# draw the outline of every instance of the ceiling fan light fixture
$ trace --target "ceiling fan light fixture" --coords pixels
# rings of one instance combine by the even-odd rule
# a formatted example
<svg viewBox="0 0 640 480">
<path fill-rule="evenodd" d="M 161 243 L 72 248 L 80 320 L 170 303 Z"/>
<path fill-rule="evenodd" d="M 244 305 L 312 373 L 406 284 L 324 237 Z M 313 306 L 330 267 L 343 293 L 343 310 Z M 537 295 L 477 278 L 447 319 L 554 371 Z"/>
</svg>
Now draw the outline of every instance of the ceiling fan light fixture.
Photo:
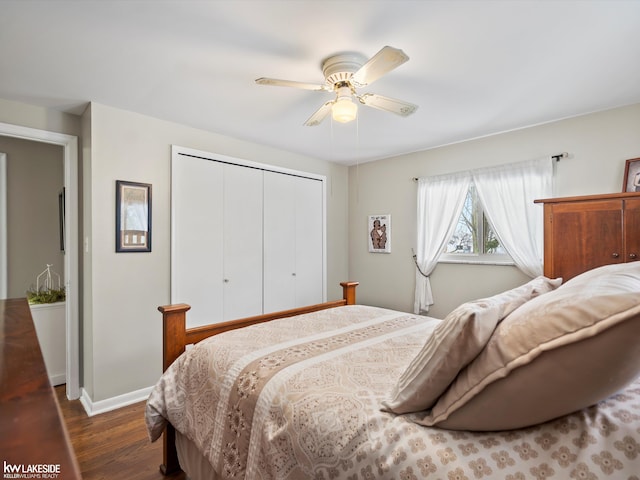
<svg viewBox="0 0 640 480">
<path fill-rule="evenodd" d="M 341 123 L 347 123 L 356 119 L 357 113 L 357 105 L 353 102 L 351 89 L 347 86 L 342 86 L 338 88 L 337 98 L 332 107 L 332 119 Z"/>
<path fill-rule="evenodd" d="M 332 108 L 332 118 L 336 121 L 342 123 L 347 123 L 356 119 L 357 113 L 357 105 L 349 98 L 343 98 L 337 100 L 334 104 Z"/>
</svg>

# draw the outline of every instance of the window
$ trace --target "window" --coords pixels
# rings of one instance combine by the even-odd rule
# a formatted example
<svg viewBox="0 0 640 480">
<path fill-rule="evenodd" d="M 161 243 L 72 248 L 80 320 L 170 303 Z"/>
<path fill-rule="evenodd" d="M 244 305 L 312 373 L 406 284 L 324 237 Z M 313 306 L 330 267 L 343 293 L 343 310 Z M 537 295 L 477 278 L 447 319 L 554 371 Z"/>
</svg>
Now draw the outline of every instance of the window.
<svg viewBox="0 0 640 480">
<path fill-rule="evenodd" d="M 453 235 L 446 246 L 440 261 L 449 262 L 478 263 L 513 263 L 510 257 L 499 241 L 484 212 L 483 206 L 479 200 L 475 186 L 472 183 L 468 190 L 462 210 Z"/>
<path fill-rule="evenodd" d="M 417 201 L 417 230 L 415 262 L 417 268 L 414 313 L 426 312 L 433 303 L 433 298 L 429 278 L 438 262 L 514 265 L 527 275 L 533 278 L 542 274 L 542 210 L 533 201 L 537 198 L 549 198 L 552 194 L 553 166 L 551 156 L 535 160 L 429 177 L 420 178 L 418 182 Z M 481 210 L 480 202 L 476 197 L 477 190 L 484 206 L 494 223 L 490 226 Z M 501 236 L 499 242 L 494 230 Z M 450 236 L 454 236 L 453 242 L 449 243 Z"/>
</svg>

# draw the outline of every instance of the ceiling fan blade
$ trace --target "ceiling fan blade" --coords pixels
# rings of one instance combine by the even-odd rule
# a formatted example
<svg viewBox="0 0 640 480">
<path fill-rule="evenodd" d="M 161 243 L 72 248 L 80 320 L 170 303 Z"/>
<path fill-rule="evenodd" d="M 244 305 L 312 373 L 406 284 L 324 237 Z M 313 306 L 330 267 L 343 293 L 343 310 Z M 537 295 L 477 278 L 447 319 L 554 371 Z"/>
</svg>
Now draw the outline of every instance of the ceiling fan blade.
<svg viewBox="0 0 640 480">
<path fill-rule="evenodd" d="M 320 107 L 304 124 L 306 126 L 316 126 L 320 124 L 328 115 L 331 111 L 331 108 L 335 102 L 335 100 L 327 102 Z"/>
<path fill-rule="evenodd" d="M 313 84 L 295 81 L 261 77 L 255 80 L 256 83 L 260 85 L 281 86 L 298 88 L 315 91 L 332 91 L 332 87 L 327 85 Z"/>
<path fill-rule="evenodd" d="M 353 74 L 351 81 L 358 87 L 364 86 L 372 83 L 379 78 L 409 60 L 409 57 L 401 50 L 389 46 L 385 46 Z"/>
<path fill-rule="evenodd" d="M 413 113 L 418 107 L 417 105 L 407 102 L 371 93 L 366 93 L 358 97 L 358 99 L 362 104 L 402 116 L 407 116 Z"/>
</svg>

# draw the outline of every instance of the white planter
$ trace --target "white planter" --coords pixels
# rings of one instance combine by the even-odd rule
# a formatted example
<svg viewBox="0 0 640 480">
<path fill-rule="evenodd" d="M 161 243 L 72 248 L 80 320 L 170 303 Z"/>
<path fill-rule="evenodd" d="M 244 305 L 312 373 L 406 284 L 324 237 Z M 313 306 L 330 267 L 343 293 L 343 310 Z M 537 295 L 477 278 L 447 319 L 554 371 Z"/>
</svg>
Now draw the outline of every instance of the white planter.
<svg viewBox="0 0 640 480">
<path fill-rule="evenodd" d="M 59 302 L 50 304 L 30 305 L 33 320 L 40 345 L 51 384 L 55 386 L 66 383 L 66 302 Z"/>
</svg>

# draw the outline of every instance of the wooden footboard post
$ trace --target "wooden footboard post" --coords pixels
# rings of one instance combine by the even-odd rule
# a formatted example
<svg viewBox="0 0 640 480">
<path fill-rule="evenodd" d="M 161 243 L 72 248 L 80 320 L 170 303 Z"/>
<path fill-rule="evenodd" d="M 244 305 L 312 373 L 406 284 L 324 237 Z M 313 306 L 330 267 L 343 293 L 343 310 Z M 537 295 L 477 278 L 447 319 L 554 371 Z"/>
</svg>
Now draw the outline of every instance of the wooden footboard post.
<svg viewBox="0 0 640 480">
<path fill-rule="evenodd" d="M 158 309 L 163 315 L 163 371 L 166 371 L 169 366 L 185 351 L 186 337 L 186 313 L 191 307 L 185 304 L 177 304 L 158 307 Z M 160 470 L 163 475 L 169 475 L 181 470 L 178 459 L 175 441 L 175 428 L 170 424 L 168 424 L 163 435 L 163 464 L 160 465 Z"/>
<path fill-rule="evenodd" d="M 191 307 L 186 304 L 176 304 L 174 305 L 161 306 L 157 308 L 163 315 L 163 372 L 185 351 L 186 337 L 186 313 Z"/>
<path fill-rule="evenodd" d="M 359 282 L 341 282 L 340 284 L 343 288 L 343 298 L 346 302 L 347 305 L 356 305 L 356 288 L 359 284 Z"/>
</svg>

